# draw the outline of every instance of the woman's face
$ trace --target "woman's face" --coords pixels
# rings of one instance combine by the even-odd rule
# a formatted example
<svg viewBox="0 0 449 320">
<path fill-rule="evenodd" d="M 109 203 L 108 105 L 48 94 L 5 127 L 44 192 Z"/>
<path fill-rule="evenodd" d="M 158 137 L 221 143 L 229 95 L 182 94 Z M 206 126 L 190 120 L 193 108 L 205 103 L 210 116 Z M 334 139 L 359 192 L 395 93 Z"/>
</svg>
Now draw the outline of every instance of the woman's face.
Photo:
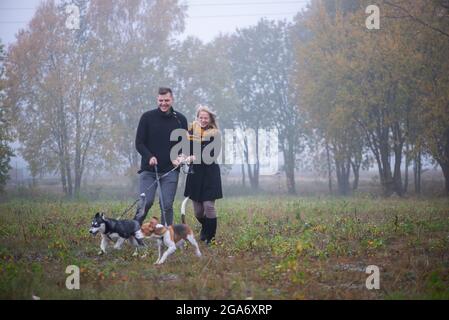
<svg viewBox="0 0 449 320">
<path fill-rule="evenodd" d="M 201 111 L 198 115 L 198 120 L 202 128 L 206 128 L 209 125 L 210 121 L 210 117 L 209 113 L 205 111 Z"/>
</svg>

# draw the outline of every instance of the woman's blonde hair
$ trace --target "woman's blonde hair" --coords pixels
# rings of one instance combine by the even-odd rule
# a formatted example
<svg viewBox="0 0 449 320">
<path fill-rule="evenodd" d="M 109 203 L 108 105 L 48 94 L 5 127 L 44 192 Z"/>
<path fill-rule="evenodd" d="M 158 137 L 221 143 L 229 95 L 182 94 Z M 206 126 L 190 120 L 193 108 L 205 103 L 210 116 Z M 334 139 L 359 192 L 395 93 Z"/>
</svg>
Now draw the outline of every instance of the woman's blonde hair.
<svg viewBox="0 0 449 320">
<path fill-rule="evenodd" d="M 200 104 L 196 106 L 196 118 L 198 119 L 200 111 L 201 112 L 206 112 L 209 114 L 210 118 L 210 122 L 209 124 L 212 128 L 217 129 L 218 129 L 217 121 L 216 120 L 217 116 L 215 112 L 210 109 L 207 105 L 202 105 Z"/>
</svg>

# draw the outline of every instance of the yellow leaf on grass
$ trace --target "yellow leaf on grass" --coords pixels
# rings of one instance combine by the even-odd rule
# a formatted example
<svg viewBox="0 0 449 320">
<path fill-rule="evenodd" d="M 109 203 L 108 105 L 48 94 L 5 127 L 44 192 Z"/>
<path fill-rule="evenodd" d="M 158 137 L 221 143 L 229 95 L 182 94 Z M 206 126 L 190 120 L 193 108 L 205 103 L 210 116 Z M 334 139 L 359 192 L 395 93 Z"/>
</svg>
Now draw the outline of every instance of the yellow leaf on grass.
<svg viewBox="0 0 449 320">
<path fill-rule="evenodd" d="M 302 242 L 303 241 L 298 241 L 296 245 L 296 253 L 299 255 L 303 252 L 304 248 L 304 246 Z"/>
</svg>

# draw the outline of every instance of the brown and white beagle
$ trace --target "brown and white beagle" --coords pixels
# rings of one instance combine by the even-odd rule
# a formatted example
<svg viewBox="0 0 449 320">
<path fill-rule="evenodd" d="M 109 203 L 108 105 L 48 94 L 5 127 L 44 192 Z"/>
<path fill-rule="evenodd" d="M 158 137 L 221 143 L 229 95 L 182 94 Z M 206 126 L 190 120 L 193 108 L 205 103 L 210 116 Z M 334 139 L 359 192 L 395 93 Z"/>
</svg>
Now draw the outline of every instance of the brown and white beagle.
<svg viewBox="0 0 449 320">
<path fill-rule="evenodd" d="M 187 239 L 194 247 L 196 255 L 201 258 L 201 253 L 198 244 L 195 239 L 192 229 L 187 224 L 177 224 L 166 227 L 159 223 L 158 218 L 152 217 L 149 223 L 144 223 L 141 227 L 142 232 L 146 238 L 156 238 L 158 243 L 158 258 L 155 264 L 160 264 L 164 263 L 168 256 L 175 252 L 177 248 L 182 246 Z M 168 248 L 161 257 L 161 250 L 162 244 L 165 244 Z"/>
</svg>

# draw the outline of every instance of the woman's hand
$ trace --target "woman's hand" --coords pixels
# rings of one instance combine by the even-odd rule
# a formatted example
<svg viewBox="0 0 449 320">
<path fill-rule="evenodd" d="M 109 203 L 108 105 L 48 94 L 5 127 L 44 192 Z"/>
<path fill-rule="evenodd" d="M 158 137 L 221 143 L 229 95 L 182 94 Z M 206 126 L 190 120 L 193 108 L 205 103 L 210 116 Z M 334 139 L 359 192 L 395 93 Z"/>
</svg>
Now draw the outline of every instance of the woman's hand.
<svg viewBox="0 0 449 320">
<path fill-rule="evenodd" d="M 191 163 L 196 160 L 196 158 L 193 154 L 192 156 L 187 157 L 185 161 L 190 164 Z"/>
</svg>

